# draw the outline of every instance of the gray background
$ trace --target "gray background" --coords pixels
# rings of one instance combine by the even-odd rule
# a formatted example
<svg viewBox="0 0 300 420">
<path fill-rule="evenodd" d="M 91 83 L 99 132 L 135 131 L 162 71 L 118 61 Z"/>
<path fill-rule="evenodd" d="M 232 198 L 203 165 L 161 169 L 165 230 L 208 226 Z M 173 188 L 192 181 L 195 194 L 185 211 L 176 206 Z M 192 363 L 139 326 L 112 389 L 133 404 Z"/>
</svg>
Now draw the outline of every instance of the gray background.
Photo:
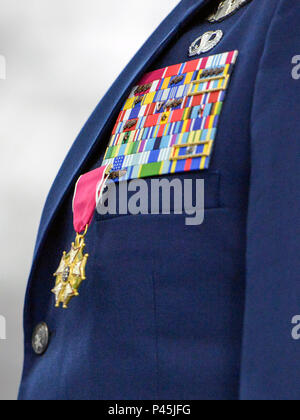
<svg viewBox="0 0 300 420">
<path fill-rule="evenodd" d="M 0 186 L 1 204 L 0 208 L 1 238 L 0 315 L 5 316 L 7 324 L 7 340 L 0 340 L 0 400 L 16 399 L 23 357 L 22 317 L 23 301 L 40 216 L 45 199 L 52 182 L 68 150 L 88 116 L 118 74 L 159 23 L 178 2 L 177 0 L 0 0 L 0 55 L 5 56 L 7 64 L 6 80 L 0 80 Z"/>
</svg>

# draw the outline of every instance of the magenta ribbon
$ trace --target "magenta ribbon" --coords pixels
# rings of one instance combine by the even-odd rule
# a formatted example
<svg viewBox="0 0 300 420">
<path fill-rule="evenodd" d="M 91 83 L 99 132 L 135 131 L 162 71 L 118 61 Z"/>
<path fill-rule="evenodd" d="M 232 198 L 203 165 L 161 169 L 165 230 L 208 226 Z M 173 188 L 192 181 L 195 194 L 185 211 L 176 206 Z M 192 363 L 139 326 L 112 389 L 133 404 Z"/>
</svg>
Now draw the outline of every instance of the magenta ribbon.
<svg viewBox="0 0 300 420">
<path fill-rule="evenodd" d="M 93 219 L 98 200 L 100 199 L 107 177 L 106 170 L 108 166 L 103 166 L 83 175 L 78 180 L 75 189 L 73 201 L 73 222 L 75 231 L 80 234 L 86 230 L 90 225 Z"/>
</svg>

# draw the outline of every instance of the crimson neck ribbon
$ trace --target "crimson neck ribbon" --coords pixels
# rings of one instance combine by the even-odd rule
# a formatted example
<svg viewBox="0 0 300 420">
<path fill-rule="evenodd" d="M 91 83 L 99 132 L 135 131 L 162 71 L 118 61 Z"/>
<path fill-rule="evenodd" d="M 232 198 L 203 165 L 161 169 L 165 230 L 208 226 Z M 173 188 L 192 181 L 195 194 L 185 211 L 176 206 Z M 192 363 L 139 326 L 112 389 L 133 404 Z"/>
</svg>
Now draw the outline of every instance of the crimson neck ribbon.
<svg viewBox="0 0 300 420">
<path fill-rule="evenodd" d="M 103 166 L 81 176 L 76 183 L 73 201 L 73 222 L 75 231 L 79 234 L 86 231 L 92 222 L 96 207 L 102 195 L 107 180 L 109 176 L 107 172 L 108 166 Z"/>
</svg>

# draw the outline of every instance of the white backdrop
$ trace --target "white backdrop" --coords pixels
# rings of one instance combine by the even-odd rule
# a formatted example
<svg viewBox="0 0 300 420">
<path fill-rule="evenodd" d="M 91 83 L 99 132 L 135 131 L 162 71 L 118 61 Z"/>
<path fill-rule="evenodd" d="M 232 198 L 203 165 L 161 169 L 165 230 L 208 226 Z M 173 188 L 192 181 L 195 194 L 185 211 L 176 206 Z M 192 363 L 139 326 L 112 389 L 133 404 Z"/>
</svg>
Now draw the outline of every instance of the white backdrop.
<svg viewBox="0 0 300 420">
<path fill-rule="evenodd" d="M 6 340 L 0 340 L 0 400 L 16 399 L 23 356 L 22 318 L 23 300 L 38 225 L 43 205 L 52 182 L 67 152 L 81 128 L 100 99 L 129 60 L 161 21 L 179 1 L 177 0 L 152 0 L 148 2 L 135 0 L 0 0 L 0 55 L 6 59 L 6 80 L 0 80 L 0 204 L 1 238 L 0 315 L 6 318 Z"/>
</svg>

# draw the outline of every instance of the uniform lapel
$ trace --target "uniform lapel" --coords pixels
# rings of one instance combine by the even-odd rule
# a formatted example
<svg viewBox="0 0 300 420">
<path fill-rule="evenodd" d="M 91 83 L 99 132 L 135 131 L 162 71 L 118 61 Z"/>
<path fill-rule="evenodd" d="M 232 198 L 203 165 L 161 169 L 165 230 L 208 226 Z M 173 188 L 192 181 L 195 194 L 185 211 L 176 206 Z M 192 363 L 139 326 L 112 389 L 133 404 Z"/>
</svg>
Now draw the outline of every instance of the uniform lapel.
<svg viewBox="0 0 300 420">
<path fill-rule="evenodd" d="M 111 119 L 115 109 L 121 106 L 127 95 L 130 87 L 134 84 L 147 68 L 163 50 L 186 21 L 211 0 L 182 0 L 179 4 L 173 11 L 162 23 L 140 50 L 122 73 L 99 104 L 80 133 L 63 164 L 48 196 L 42 217 L 35 250 L 35 258 L 37 257 L 42 244 L 53 219 L 61 204 L 65 196 L 73 186 L 74 181 L 80 174 L 83 166 L 87 159 L 91 154 L 98 140 L 105 129 L 111 123 Z"/>
</svg>

